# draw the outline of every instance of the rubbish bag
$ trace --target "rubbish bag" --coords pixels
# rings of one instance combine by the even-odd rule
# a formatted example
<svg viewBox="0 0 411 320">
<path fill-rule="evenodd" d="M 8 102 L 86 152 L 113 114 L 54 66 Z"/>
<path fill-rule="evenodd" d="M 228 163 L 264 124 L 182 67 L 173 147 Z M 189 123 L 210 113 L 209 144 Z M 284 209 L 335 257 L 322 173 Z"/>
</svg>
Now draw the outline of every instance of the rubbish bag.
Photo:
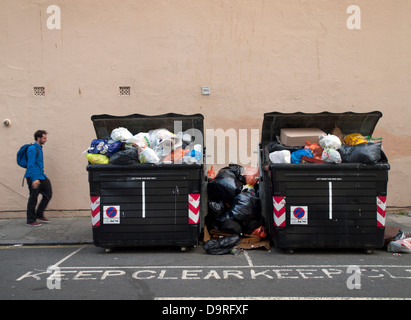
<svg viewBox="0 0 411 320">
<path fill-rule="evenodd" d="M 170 154 L 172 150 L 182 147 L 182 137 L 178 136 L 166 129 L 162 128 L 149 131 L 150 139 L 150 146 L 157 154 L 161 158 L 166 156 Z"/>
<path fill-rule="evenodd" d="M 264 220 L 261 214 L 261 202 L 254 192 L 254 188 L 250 185 L 235 196 L 233 204 L 229 207 L 225 206 L 223 202 L 209 202 L 209 207 L 208 214 L 206 218 L 206 222 L 210 230 L 214 229 L 233 234 L 237 234 L 239 235 L 252 233 L 255 229 L 264 224 Z"/>
<path fill-rule="evenodd" d="M 127 150 L 120 151 L 111 156 L 109 162 L 110 164 L 121 165 L 130 165 L 139 163 L 138 158 L 138 153 L 137 149 L 125 149 Z"/>
<path fill-rule="evenodd" d="M 141 151 L 139 154 L 139 159 L 140 163 L 149 163 L 158 164 L 160 163 L 160 159 L 154 150 L 150 148 L 146 147 L 147 148 L 140 149 Z"/>
<path fill-rule="evenodd" d="M 322 153 L 321 161 L 322 160 L 329 163 L 341 163 L 342 161 L 340 153 L 335 148 L 329 147 L 325 147 Z"/>
<path fill-rule="evenodd" d="M 300 163 L 303 156 L 305 156 L 313 158 L 313 153 L 311 149 L 307 149 L 306 148 L 302 149 L 295 151 L 291 154 L 291 163 Z"/>
<path fill-rule="evenodd" d="M 210 181 L 214 179 L 216 176 L 215 171 L 212 165 L 211 167 L 208 171 L 207 169 L 207 177 Z"/>
<path fill-rule="evenodd" d="M 242 229 L 241 225 L 233 220 L 231 214 L 227 212 L 228 208 L 225 205 L 223 201 L 208 201 L 208 212 L 205 218 L 205 224 L 209 230 L 218 230 L 232 234 L 242 234 Z"/>
<path fill-rule="evenodd" d="M 341 141 L 340 140 L 337 136 L 328 134 L 327 136 L 321 136 L 319 140 L 319 144 L 323 149 L 328 148 L 333 148 L 337 150 L 340 149 L 341 145 Z"/>
<path fill-rule="evenodd" d="M 381 143 L 376 143 L 370 142 L 366 144 L 348 145 L 342 145 L 339 151 L 343 162 L 353 163 L 374 164 L 380 162 L 381 158 Z"/>
<path fill-rule="evenodd" d="M 226 212 L 221 215 L 214 221 L 212 225 L 214 229 L 222 231 L 231 234 L 241 235 L 244 233 L 242 225 L 238 222 L 234 220 L 231 214 L 231 212 Z"/>
<path fill-rule="evenodd" d="M 144 132 L 141 132 L 136 135 L 133 136 L 125 141 L 125 147 L 126 149 L 137 148 L 137 149 L 141 148 L 150 147 L 150 136 L 149 134 Z"/>
<path fill-rule="evenodd" d="M 253 186 L 258 182 L 259 178 L 259 169 L 255 167 L 249 166 L 247 167 L 246 167 L 244 171 L 243 176 L 247 185 L 253 185 Z"/>
<path fill-rule="evenodd" d="M 88 153 L 87 152 L 86 157 L 90 164 L 108 164 L 109 162 L 109 157 L 105 156 L 107 155 L 97 154 Z"/>
<path fill-rule="evenodd" d="M 242 192 L 235 196 L 233 205 L 229 208 L 228 212 L 232 218 L 234 220 L 238 222 L 246 229 L 251 220 L 255 220 L 260 218 L 261 214 L 261 206 L 260 199 L 256 196 L 253 188 L 245 188 Z M 247 233 L 247 229 L 243 231 Z M 254 228 L 251 232 L 255 229 Z"/>
<path fill-rule="evenodd" d="M 406 238 L 404 239 L 392 241 L 388 244 L 387 249 L 388 252 L 401 253 L 411 253 L 411 238 Z"/>
<path fill-rule="evenodd" d="M 119 141 L 123 142 L 129 139 L 133 136 L 131 132 L 128 129 L 121 127 L 114 129 L 111 134 L 111 139 L 116 140 L 114 141 Z"/>
<path fill-rule="evenodd" d="M 229 166 L 224 168 L 220 169 L 215 178 L 207 184 L 208 198 L 212 201 L 222 201 L 231 205 L 234 201 L 235 196 L 241 192 L 242 188 L 245 183 L 245 178 L 242 176 L 241 171 L 243 167 L 235 164 L 230 164 Z"/>
<path fill-rule="evenodd" d="M 316 143 L 311 143 L 308 141 L 306 141 L 306 146 L 304 147 L 310 149 L 313 153 L 313 158 L 320 160 L 321 160 L 322 155 L 323 151 L 323 148 L 319 145 Z"/>
<path fill-rule="evenodd" d="M 274 151 L 269 154 L 269 158 L 272 163 L 291 163 L 291 154 L 289 150 L 280 150 L 278 151 Z"/>
<path fill-rule="evenodd" d="M 240 237 L 237 235 L 232 235 L 234 236 L 225 237 L 218 239 L 213 239 L 209 240 L 205 243 L 203 247 L 206 252 L 206 253 L 216 255 L 221 255 L 229 253 L 234 249 L 234 247 L 240 243 Z"/>
<path fill-rule="evenodd" d="M 353 133 L 348 135 L 347 135 L 344 140 L 344 143 L 348 145 L 366 144 L 368 142 L 364 136 L 359 133 Z"/>
<path fill-rule="evenodd" d="M 86 150 L 88 153 L 97 154 L 103 154 L 109 156 L 121 150 L 122 143 L 118 141 L 106 139 L 93 139 L 91 143 L 89 148 Z"/>
</svg>

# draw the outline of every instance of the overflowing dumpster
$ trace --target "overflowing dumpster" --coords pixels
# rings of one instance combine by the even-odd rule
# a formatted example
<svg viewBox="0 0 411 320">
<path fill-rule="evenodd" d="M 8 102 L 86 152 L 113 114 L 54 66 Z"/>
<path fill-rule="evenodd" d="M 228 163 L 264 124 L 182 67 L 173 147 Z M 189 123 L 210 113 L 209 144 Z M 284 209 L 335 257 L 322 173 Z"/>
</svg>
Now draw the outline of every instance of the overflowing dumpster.
<svg viewBox="0 0 411 320">
<path fill-rule="evenodd" d="M 196 157 L 193 161 L 180 158 L 176 161 L 169 156 L 182 150 L 181 144 L 177 147 L 165 145 L 166 139 L 156 142 L 156 161 L 149 161 L 149 156 L 141 157 L 147 151 L 153 152 L 148 146 L 137 145 L 136 156 L 128 161 L 99 164 L 87 164 L 92 216 L 92 226 L 94 245 L 109 249 L 116 247 L 143 246 L 177 246 L 184 249 L 198 244 L 201 220 L 201 211 L 200 207 L 202 184 L 204 180 L 204 150 L 198 150 L 199 146 L 203 146 L 203 116 L 199 114 L 190 115 L 168 114 L 152 116 L 136 114 L 125 116 L 115 116 L 102 114 L 91 117 L 98 140 L 113 139 L 119 132 L 118 128 L 126 129 L 134 136 L 140 132 L 157 134 L 159 128 L 165 132 L 171 132 L 174 140 L 176 129 L 186 138 L 185 158 L 189 153 Z M 94 152 L 97 147 L 93 144 L 90 152 L 86 155 L 99 156 L 108 150 L 101 147 L 100 152 Z M 130 138 L 121 142 L 123 151 L 127 152 L 123 145 L 132 145 L 136 139 Z M 106 157 L 111 160 L 122 151 L 118 151 Z M 149 135 L 145 136 L 146 145 L 150 144 Z M 195 141 L 195 151 L 191 146 Z M 109 147 L 114 144 L 109 140 Z"/>
<path fill-rule="evenodd" d="M 356 113 L 352 112 L 338 113 L 323 112 L 319 113 L 287 113 L 273 112 L 265 114 L 262 126 L 262 136 L 260 146 L 260 192 L 262 199 L 263 212 L 271 239 L 277 247 L 290 250 L 301 248 L 358 248 L 370 250 L 384 246 L 385 214 L 389 165 L 387 158 L 381 147 L 381 141 L 375 141 L 372 135 L 378 121 L 383 115 L 379 111 L 366 113 Z M 315 140 L 315 135 L 309 135 L 320 130 L 323 134 L 319 140 L 326 139 L 332 146 L 335 136 L 340 136 L 341 146 L 325 147 L 316 158 L 314 145 L 319 146 L 318 141 L 304 141 L 307 134 L 310 140 Z M 344 144 L 344 137 L 354 133 L 369 138 L 354 146 Z M 289 141 L 297 141 L 300 137 L 302 142 L 283 144 L 284 134 Z M 298 131 L 281 130 L 290 128 L 303 130 Z M 302 155 L 297 161 L 294 155 Z"/>
</svg>

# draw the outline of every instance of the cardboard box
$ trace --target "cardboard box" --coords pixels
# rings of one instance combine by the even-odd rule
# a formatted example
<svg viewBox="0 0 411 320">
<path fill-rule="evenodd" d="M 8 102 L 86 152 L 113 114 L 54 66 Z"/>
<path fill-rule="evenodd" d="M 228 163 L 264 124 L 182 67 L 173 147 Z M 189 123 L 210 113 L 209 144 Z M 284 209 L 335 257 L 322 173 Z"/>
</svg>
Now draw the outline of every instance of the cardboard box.
<svg viewBox="0 0 411 320">
<path fill-rule="evenodd" d="M 283 128 L 281 130 L 280 137 L 281 143 L 287 146 L 304 146 L 308 140 L 311 143 L 319 143 L 319 136 L 326 135 L 323 131 L 317 128 Z"/>
</svg>

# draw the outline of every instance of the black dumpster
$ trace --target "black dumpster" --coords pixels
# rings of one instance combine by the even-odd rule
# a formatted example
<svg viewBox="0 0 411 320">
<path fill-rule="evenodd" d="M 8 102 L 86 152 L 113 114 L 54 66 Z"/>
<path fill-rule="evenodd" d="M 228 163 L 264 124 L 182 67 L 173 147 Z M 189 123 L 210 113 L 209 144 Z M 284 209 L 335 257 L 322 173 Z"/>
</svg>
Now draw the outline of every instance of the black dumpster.
<svg viewBox="0 0 411 320">
<path fill-rule="evenodd" d="M 104 164 L 87 166 L 89 181 L 92 216 L 92 226 L 94 245 L 105 248 L 139 246 L 177 246 L 184 248 L 197 245 L 200 231 L 200 204 L 202 185 L 204 178 L 204 159 L 199 163 L 187 164 L 163 163 L 159 164 L 145 163 L 139 163 L 131 165 L 122 165 Z M 151 116 L 136 114 L 125 116 L 97 115 L 91 116 L 98 140 L 109 136 L 113 129 L 120 127 L 126 128 L 133 134 L 163 128 L 173 133 L 176 127 L 184 131 L 189 131 L 196 134 L 196 139 L 203 139 L 203 115 L 199 114 L 190 115 L 170 114 Z M 204 147 L 203 141 L 197 141 Z"/>
<path fill-rule="evenodd" d="M 274 112 L 265 114 L 262 129 L 262 137 L 260 145 L 260 182 L 263 210 L 271 238 L 277 247 L 290 250 L 301 248 L 359 248 L 370 250 L 384 246 L 385 212 L 389 164 L 385 154 L 381 150 L 381 160 L 376 164 L 350 163 L 273 163 L 269 160 L 269 144 L 276 141 L 282 128 L 318 128 L 329 134 L 335 126 L 339 127 L 343 134 L 360 133 L 365 136 L 371 136 L 377 123 L 382 116 L 381 112 L 376 111 L 368 113 L 331 113 L 327 112 L 317 113 L 284 113 Z"/>
</svg>

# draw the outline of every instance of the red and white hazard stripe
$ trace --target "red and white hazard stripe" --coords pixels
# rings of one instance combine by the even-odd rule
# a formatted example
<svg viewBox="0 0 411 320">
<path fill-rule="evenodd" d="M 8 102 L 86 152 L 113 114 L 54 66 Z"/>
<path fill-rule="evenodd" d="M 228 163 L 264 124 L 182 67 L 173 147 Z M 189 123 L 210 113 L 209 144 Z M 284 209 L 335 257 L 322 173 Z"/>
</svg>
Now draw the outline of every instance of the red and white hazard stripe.
<svg viewBox="0 0 411 320">
<path fill-rule="evenodd" d="M 377 199 L 377 227 L 385 227 L 386 213 L 386 196 L 377 196 L 376 201 Z"/>
<path fill-rule="evenodd" d="M 93 227 L 97 227 L 100 226 L 100 197 L 90 197 L 91 201 L 91 209 L 92 225 Z"/>
<path fill-rule="evenodd" d="M 200 211 L 200 194 L 189 194 L 188 197 L 188 210 L 189 224 L 198 224 L 200 215 L 199 213 Z"/>
<path fill-rule="evenodd" d="M 286 225 L 286 204 L 285 197 L 277 197 L 273 196 L 273 208 L 274 226 L 279 227 L 285 227 Z"/>
</svg>

